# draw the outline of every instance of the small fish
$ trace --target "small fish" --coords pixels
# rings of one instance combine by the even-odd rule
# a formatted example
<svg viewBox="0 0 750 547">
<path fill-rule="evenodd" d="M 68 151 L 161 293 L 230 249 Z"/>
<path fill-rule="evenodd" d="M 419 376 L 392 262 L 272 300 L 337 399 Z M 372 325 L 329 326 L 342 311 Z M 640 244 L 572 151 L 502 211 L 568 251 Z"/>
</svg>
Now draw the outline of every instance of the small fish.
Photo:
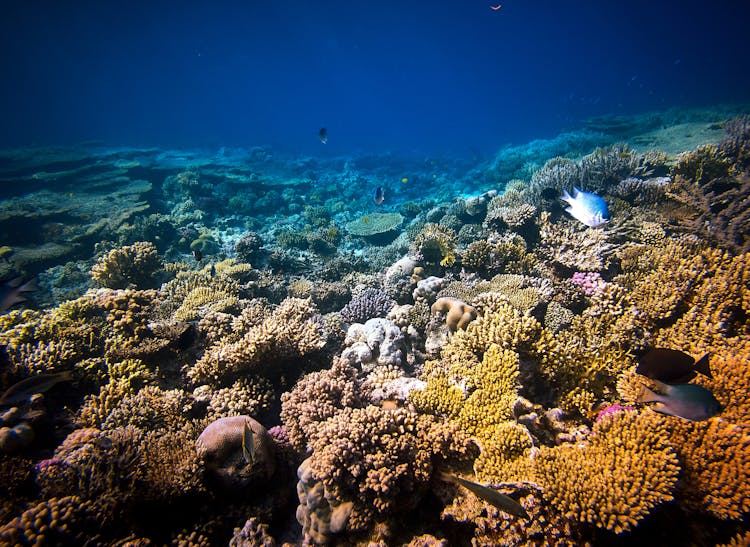
<svg viewBox="0 0 750 547">
<path fill-rule="evenodd" d="M 201 261 L 203 257 L 202 252 L 198 249 L 196 248 L 192 250 L 194 257 L 197 262 L 199 262 Z"/>
<path fill-rule="evenodd" d="M 318 137 L 321 143 L 323 144 L 327 144 L 328 139 L 327 134 L 327 129 L 324 127 L 320 129 L 318 133 Z"/>
<path fill-rule="evenodd" d="M 249 465 L 253 464 L 255 460 L 255 449 L 252 430 L 250 428 L 247 421 L 245 420 L 244 424 L 242 442 L 242 452 L 244 461 Z"/>
<path fill-rule="evenodd" d="M 597 227 L 609 222 L 609 211 L 606 202 L 599 196 L 595 194 L 581 191 L 574 186 L 574 195 L 572 198 L 565 189 L 560 199 L 570 204 L 566 209 L 569 214 L 587 226 L 592 227 Z"/>
<path fill-rule="evenodd" d="M 60 373 L 41 374 L 27 378 L 13 385 L 7 390 L 3 394 L 0 398 L 0 406 L 8 406 L 18 404 L 27 400 L 33 395 L 47 391 L 56 384 L 63 381 L 71 381 L 73 378 L 73 371 L 58 372 Z"/>
<path fill-rule="evenodd" d="M 385 198 L 384 193 L 382 187 L 378 186 L 379 187 L 376 187 L 373 193 L 373 200 L 376 205 L 379 205 L 383 203 Z"/>
<path fill-rule="evenodd" d="M 440 472 L 440 478 L 445 481 L 454 483 L 464 487 L 480 498 L 509 514 L 529 520 L 530 517 L 524 508 L 516 501 L 512 498 L 494 489 L 488 487 L 445 472 Z"/>
<path fill-rule="evenodd" d="M 406 183 L 407 183 L 409 179 L 407 178 L 409 177 L 402 177 L 401 182 L 405 184 Z"/>
<path fill-rule="evenodd" d="M 707 353 L 697 361 L 691 356 L 681 351 L 667 348 L 653 348 L 638 358 L 638 364 L 636 372 L 646 377 L 670 384 L 677 383 L 687 383 L 699 373 L 711 378 L 712 374 L 709 367 L 709 354 Z"/>
<path fill-rule="evenodd" d="M 216 271 L 214 263 L 211 263 L 210 270 L 210 277 L 213 278 L 216 276 Z"/>
<path fill-rule="evenodd" d="M 490 9 L 494 10 L 492 11 L 497 11 L 501 9 L 503 7 L 502 4 L 497 4 L 499 5 L 490 5 Z"/>
<path fill-rule="evenodd" d="M 18 277 L 0 285 L 0 312 L 5 312 L 15 305 L 28 300 L 21 294 L 38 290 L 35 278 L 23 283 L 23 277 Z"/>
<path fill-rule="evenodd" d="M 693 384 L 679 384 L 673 386 L 651 379 L 662 393 L 655 393 L 643 385 L 637 401 L 643 403 L 654 403 L 649 407 L 657 412 L 686 419 L 692 421 L 701 421 L 706 420 L 720 413 L 722 409 L 720 404 L 709 390 L 701 386 Z"/>
</svg>

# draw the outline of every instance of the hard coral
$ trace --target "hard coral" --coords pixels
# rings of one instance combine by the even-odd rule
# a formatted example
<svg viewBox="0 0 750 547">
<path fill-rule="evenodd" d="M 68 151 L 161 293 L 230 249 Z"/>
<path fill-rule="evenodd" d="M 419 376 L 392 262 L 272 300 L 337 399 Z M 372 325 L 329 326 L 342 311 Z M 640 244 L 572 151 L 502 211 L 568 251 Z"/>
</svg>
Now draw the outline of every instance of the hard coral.
<svg viewBox="0 0 750 547">
<path fill-rule="evenodd" d="M 103 287 L 115 289 L 136 288 L 143 289 L 156 287 L 159 283 L 158 275 L 163 269 L 163 263 L 155 246 L 149 242 L 137 242 L 132 245 L 114 249 L 99 259 L 92 268 L 91 275 L 94 282 Z"/>
<path fill-rule="evenodd" d="M 477 315 L 476 309 L 462 301 L 455 298 L 443 297 L 436 300 L 431 309 L 431 313 L 444 313 L 446 322 L 451 331 L 458 329 L 465 329 L 469 323 L 475 319 Z"/>
<path fill-rule="evenodd" d="M 379 317 L 384 317 L 388 313 L 395 303 L 385 292 L 379 289 L 371 288 L 366 288 L 344 306 L 340 312 L 343 320 L 349 323 L 363 323 L 369 319 Z"/>
<path fill-rule="evenodd" d="M 457 244 L 456 235 L 452 229 L 433 223 L 428 223 L 415 238 L 412 244 L 412 249 L 414 253 L 428 263 L 440 263 L 440 265 L 447 267 L 453 266 L 456 259 L 456 248 Z"/>
</svg>

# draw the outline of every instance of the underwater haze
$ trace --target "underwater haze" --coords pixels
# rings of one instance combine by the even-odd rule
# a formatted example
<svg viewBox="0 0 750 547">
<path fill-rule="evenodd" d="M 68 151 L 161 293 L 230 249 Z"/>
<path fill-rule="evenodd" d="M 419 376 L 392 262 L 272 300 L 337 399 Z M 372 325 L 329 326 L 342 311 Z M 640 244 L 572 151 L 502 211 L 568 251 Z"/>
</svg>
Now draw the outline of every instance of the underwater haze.
<svg viewBox="0 0 750 547">
<path fill-rule="evenodd" d="M 0 545 L 239 547 L 699 547 L 750 546 L 750 2 L 489 0 L 483 1 L 52 1 L 3 1 L 0 26 Z"/>
<path fill-rule="evenodd" d="M 4 83 L 0 88 L 1 146 L 100 141 L 109 145 L 150 146 L 211 146 L 272 145 L 305 153 L 321 153 L 314 136 L 321 125 L 330 129 L 330 149 L 337 153 L 364 151 L 490 152 L 502 145 L 550 137 L 588 117 L 606 114 L 633 114 L 657 109 L 747 101 L 750 83 L 746 36 L 750 7 L 746 2 L 650 1 L 613 2 L 506 1 L 495 11 L 489 1 L 284 2 L 239 0 L 212 2 L 61 2 L 41 1 L 6 3 L 0 23 L 0 70 Z"/>
</svg>

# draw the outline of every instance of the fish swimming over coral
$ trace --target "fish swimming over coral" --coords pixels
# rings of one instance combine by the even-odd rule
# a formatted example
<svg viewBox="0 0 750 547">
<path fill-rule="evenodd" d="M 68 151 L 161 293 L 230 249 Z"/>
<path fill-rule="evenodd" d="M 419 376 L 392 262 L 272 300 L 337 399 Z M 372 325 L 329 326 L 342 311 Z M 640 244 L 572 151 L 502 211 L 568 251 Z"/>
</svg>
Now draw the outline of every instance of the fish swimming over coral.
<svg viewBox="0 0 750 547">
<path fill-rule="evenodd" d="M 493 505 L 499 509 L 509 514 L 528 520 L 531 518 L 522 505 L 512 498 L 490 487 L 441 471 L 439 475 L 442 480 L 460 485 L 470 491 L 478 497 Z"/>
<path fill-rule="evenodd" d="M 687 383 L 699 373 L 711 378 L 712 376 L 709 366 L 709 357 L 708 353 L 696 361 L 693 357 L 679 350 L 664 348 L 653 348 L 638 358 L 637 373 L 655 380 L 670 384 L 675 383 Z"/>
<path fill-rule="evenodd" d="M 0 312 L 8 311 L 11 307 L 28 299 L 22 293 L 37 291 L 38 289 L 35 278 L 23 283 L 23 277 L 17 277 L 0 285 Z"/>
<path fill-rule="evenodd" d="M 376 205 L 379 205 L 383 203 L 385 198 L 384 193 L 382 187 L 378 186 L 379 187 L 376 187 L 373 193 L 373 200 Z"/>
<path fill-rule="evenodd" d="M 560 199 L 570 204 L 566 209 L 569 214 L 587 226 L 592 227 L 597 227 L 605 224 L 609 222 L 609 212 L 608 207 L 604 199 L 594 193 L 586 192 L 574 187 L 574 195 L 572 196 L 565 190 Z"/>
<path fill-rule="evenodd" d="M 327 136 L 327 129 L 324 127 L 320 129 L 318 133 L 318 137 L 321 143 L 323 144 L 327 144 L 328 137 Z"/>
<path fill-rule="evenodd" d="M 63 372 L 48 374 L 41 374 L 27 378 L 13 385 L 7 390 L 3 394 L 0 398 L 0 407 L 14 405 L 25 402 L 33 395 L 47 391 L 59 382 L 72 380 L 74 376 L 72 371 L 63 371 Z"/>
<path fill-rule="evenodd" d="M 706 420 L 720 413 L 722 409 L 720 404 L 709 390 L 701 386 L 693 384 L 680 384 L 672 386 L 652 379 L 661 393 L 656 393 L 644 386 L 636 401 L 643 403 L 651 403 L 650 408 L 657 412 L 686 419 L 692 421 L 701 421 Z"/>
</svg>

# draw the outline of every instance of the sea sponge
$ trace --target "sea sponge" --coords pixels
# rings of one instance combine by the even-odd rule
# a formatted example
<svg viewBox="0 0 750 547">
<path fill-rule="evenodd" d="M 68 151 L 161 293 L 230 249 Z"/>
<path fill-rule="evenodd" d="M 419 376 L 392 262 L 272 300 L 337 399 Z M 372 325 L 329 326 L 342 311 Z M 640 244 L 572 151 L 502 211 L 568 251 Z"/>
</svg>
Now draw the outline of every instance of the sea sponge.
<svg viewBox="0 0 750 547">
<path fill-rule="evenodd" d="M 431 313 L 445 313 L 445 319 L 448 326 L 451 331 L 459 329 L 465 329 L 469 323 L 476 318 L 477 312 L 475 308 L 458 299 L 447 297 L 443 297 L 436 300 L 431 309 Z"/>
<path fill-rule="evenodd" d="M 137 288 L 141 289 L 154 288 L 159 285 L 159 274 L 163 269 L 163 263 L 155 246 L 149 242 L 136 242 L 134 244 L 114 249 L 99 259 L 91 270 L 92 279 L 100 286 L 115 289 Z"/>
</svg>

